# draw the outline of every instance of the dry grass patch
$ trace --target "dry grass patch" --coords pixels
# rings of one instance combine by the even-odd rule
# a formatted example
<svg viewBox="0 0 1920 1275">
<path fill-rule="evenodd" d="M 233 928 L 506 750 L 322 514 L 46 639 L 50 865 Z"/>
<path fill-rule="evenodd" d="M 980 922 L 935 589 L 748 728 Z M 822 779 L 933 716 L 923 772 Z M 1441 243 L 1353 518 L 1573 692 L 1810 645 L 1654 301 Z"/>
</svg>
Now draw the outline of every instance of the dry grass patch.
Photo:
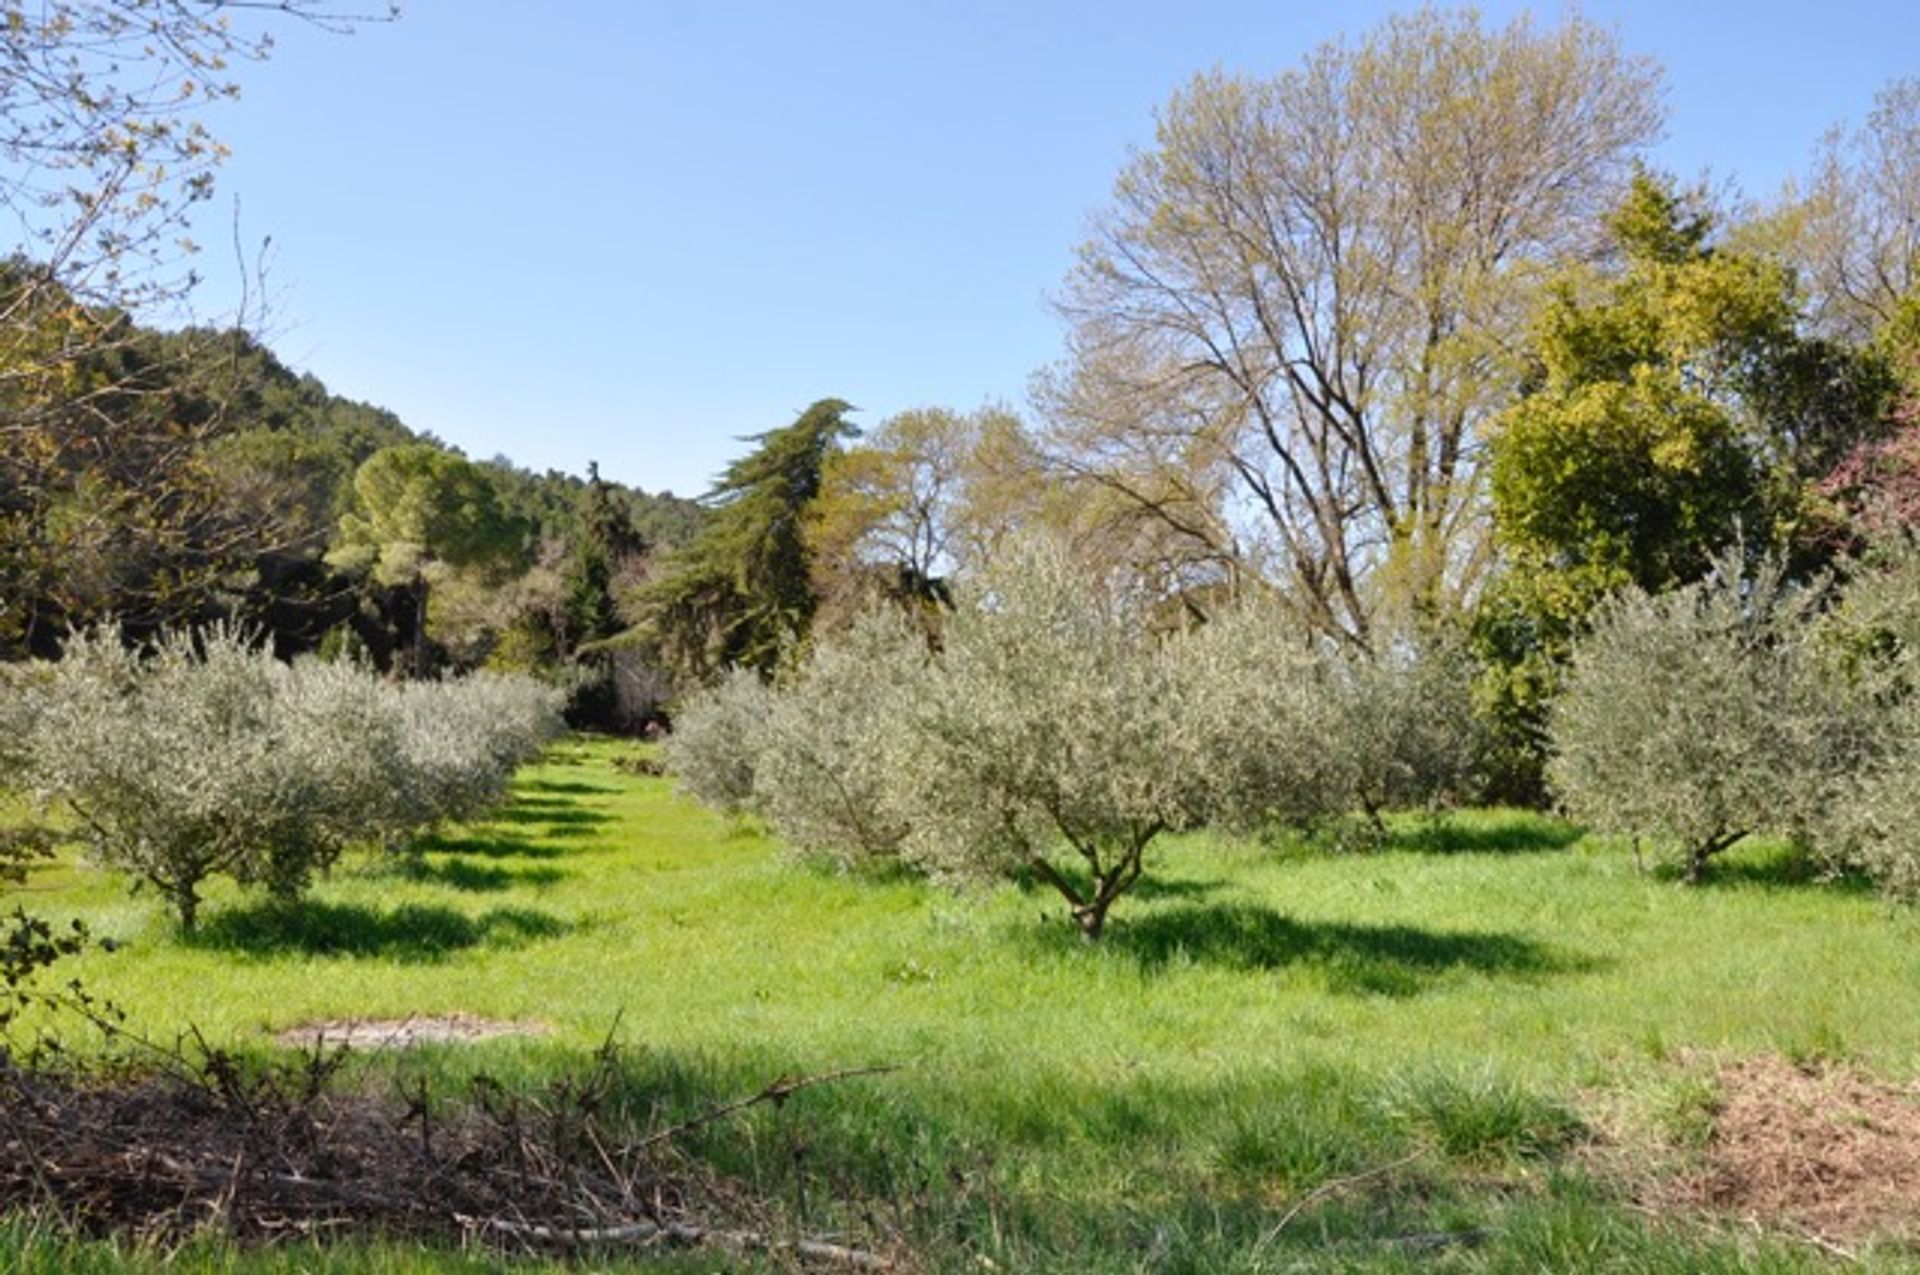
<svg viewBox="0 0 1920 1275">
<path fill-rule="evenodd" d="M 1905 1243 L 1920 1241 L 1920 1086 L 1893 1084 L 1836 1061 L 1796 1062 L 1772 1055 L 1717 1062 L 1702 1103 L 1703 1135 L 1689 1161 L 1648 1191 L 1650 1205 L 1697 1210 L 1796 1235 L 1834 1249 L 1867 1241 Z"/>
</svg>

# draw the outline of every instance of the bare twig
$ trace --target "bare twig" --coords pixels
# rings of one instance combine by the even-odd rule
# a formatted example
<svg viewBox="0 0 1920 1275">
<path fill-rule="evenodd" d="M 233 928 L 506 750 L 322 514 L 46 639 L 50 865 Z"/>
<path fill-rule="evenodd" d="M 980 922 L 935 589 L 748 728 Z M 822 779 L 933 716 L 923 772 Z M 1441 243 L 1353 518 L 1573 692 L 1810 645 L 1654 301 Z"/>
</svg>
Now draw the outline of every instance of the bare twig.
<svg viewBox="0 0 1920 1275">
<path fill-rule="evenodd" d="M 1300 1214 L 1312 1205 L 1342 1191 L 1389 1174 L 1414 1162 L 1428 1154 L 1424 1148 L 1400 1158 L 1353 1175 L 1329 1180 L 1305 1194 L 1292 1205 L 1257 1241 L 1252 1252 L 1254 1258 L 1259 1257 Z"/>
<path fill-rule="evenodd" d="M 673 1141 L 688 1132 L 731 1116 L 750 1107 L 771 1102 L 777 1106 L 793 1094 L 802 1090 L 851 1079 L 891 1073 L 899 1069 L 893 1065 L 876 1066 L 841 1070 L 810 1076 L 777 1080 L 753 1095 L 708 1110 L 681 1123 L 656 1132 L 623 1148 L 628 1153 L 641 1152 L 660 1144 Z"/>
</svg>

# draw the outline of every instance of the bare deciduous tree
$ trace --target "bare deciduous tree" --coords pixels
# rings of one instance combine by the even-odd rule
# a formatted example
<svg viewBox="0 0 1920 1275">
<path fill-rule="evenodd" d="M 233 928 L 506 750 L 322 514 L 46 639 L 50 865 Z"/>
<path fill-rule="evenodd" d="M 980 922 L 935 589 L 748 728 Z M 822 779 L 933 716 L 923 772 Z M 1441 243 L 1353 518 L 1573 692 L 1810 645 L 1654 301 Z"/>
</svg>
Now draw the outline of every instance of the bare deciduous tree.
<svg viewBox="0 0 1920 1275">
<path fill-rule="evenodd" d="M 1789 206 L 1795 223 L 1791 253 L 1798 260 L 1816 319 L 1829 336 L 1864 343 L 1893 318 L 1902 300 L 1920 288 L 1920 77 L 1893 81 L 1878 93 L 1865 123 L 1851 129 L 1836 127 L 1821 141 L 1804 198 Z"/>
<path fill-rule="evenodd" d="M 1131 159 L 1066 285 L 1061 307 L 1070 324 L 1068 362 L 1041 383 L 1052 455 L 1068 474 L 1129 496 L 1192 546 L 1198 558 L 1245 562 L 1266 551 L 1284 573 L 1288 592 L 1315 628 L 1365 646 L 1383 595 L 1438 610 L 1472 595 L 1489 558 L 1477 431 L 1516 379 L 1512 353 L 1541 264 L 1587 248 L 1596 223 L 1663 120 L 1658 70 L 1622 52 L 1609 32 L 1574 18 L 1542 31 L 1523 18 L 1491 32 L 1473 16 L 1424 11 L 1392 20 L 1356 45 L 1328 45 L 1277 78 L 1253 79 L 1216 72 L 1198 77 L 1161 111 L 1155 145 Z"/>
</svg>

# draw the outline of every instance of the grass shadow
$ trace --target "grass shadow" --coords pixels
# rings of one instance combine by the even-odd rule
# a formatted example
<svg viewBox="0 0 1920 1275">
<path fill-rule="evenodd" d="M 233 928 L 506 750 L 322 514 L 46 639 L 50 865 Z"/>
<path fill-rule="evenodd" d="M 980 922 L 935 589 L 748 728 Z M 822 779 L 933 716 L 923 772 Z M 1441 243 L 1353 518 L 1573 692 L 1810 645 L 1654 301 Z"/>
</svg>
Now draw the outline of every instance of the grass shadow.
<svg viewBox="0 0 1920 1275">
<path fill-rule="evenodd" d="M 1823 889 L 1850 895 L 1872 895 L 1878 893 L 1873 879 L 1854 869 L 1841 869 L 1820 860 L 1807 849 L 1782 842 L 1764 842 L 1740 845 L 1709 861 L 1698 888 L 1737 888 L 1777 891 Z M 1653 878 L 1678 884 L 1684 880 L 1683 866 L 1669 858 L 1648 864 L 1648 872 Z"/>
<path fill-rule="evenodd" d="M 566 933 L 568 925 L 547 913 L 523 908 L 495 908 L 474 917 L 449 908 L 412 904 L 386 909 L 304 900 L 293 904 L 270 902 L 222 911 L 209 918 L 195 933 L 182 937 L 188 946 L 249 956 L 322 955 L 385 959 L 406 962 L 431 962 L 476 946 L 513 947 Z"/>
<path fill-rule="evenodd" d="M 1156 876 L 1142 876 L 1127 893 L 1130 899 L 1147 900 L 1198 899 L 1208 897 L 1226 886 L 1226 881 L 1218 879 L 1171 878 Z M 1056 887 L 1033 872 L 1022 870 L 1014 873 L 1013 882 L 1023 892 L 1058 896 Z M 1095 893 L 1090 873 L 1072 865 L 1060 864 L 1055 867 L 1084 897 Z"/>
<path fill-rule="evenodd" d="M 579 780 L 545 780 L 538 779 L 525 782 L 521 787 L 528 791 L 540 793 L 581 795 L 582 794 L 597 794 L 604 795 L 617 793 L 619 789 L 614 786 L 591 783 Z"/>
<path fill-rule="evenodd" d="M 487 863 L 474 863 L 458 856 L 432 862 L 419 857 L 406 857 L 395 871 L 407 880 L 424 884 L 439 885 L 470 892 L 497 892 L 524 886 L 540 887 L 553 885 L 571 875 L 557 867 L 537 866 L 515 869 Z"/>
<path fill-rule="evenodd" d="M 1321 972 L 1331 992 L 1398 997 L 1416 995 L 1447 974 L 1460 971 L 1522 979 L 1585 972 L 1598 968 L 1602 962 L 1523 937 L 1499 932 L 1430 930 L 1411 926 L 1296 920 L 1259 904 L 1180 905 L 1114 921 L 1102 945 L 1153 972 L 1180 960 L 1259 973 L 1303 967 Z M 1053 927 L 1054 943 L 1081 946 L 1063 927 Z"/>
<path fill-rule="evenodd" d="M 567 847 L 530 840 L 522 835 L 475 834 L 454 836 L 439 835 L 423 838 L 418 844 L 418 851 L 470 856 L 487 859 L 521 858 L 547 860 L 563 857 L 569 853 Z"/>
<path fill-rule="evenodd" d="M 517 803 L 490 817 L 488 822 L 495 824 L 525 825 L 536 824 L 577 829 L 584 831 L 611 821 L 611 816 L 601 813 L 576 807 L 551 809 L 547 808 L 526 809 Z"/>
<path fill-rule="evenodd" d="M 1465 817 L 1418 818 L 1393 828 L 1381 847 L 1385 850 L 1430 855 L 1476 854 L 1524 854 L 1558 852 L 1569 848 L 1587 835 L 1584 828 L 1572 823 L 1545 815 L 1522 812 L 1509 812 Z"/>
</svg>

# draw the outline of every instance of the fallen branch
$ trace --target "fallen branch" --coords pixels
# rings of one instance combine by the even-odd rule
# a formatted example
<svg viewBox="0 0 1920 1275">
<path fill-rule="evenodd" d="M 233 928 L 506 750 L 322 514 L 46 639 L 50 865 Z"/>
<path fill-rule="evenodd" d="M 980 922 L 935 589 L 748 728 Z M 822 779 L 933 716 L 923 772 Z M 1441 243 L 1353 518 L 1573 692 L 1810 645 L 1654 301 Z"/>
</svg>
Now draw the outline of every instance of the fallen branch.
<svg viewBox="0 0 1920 1275">
<path fill-rule="evenodd" d="M 455 1214 L 455 1220 L 468 1229 L 493 1230 L 518 1239 L 565 1247 L 669 1244 L 686 1248 L 709 1244 L 742 1251 L 784 1252 L 862 1270 L 892 1271 L 896 1263 L 877 1253 L 816 1239 L 778 1240 L 756 1232 L 704 1227 L 687 1223 L 659 1223 L 647 1220 L 590 1228 L 558 1228 L 541 1225 L 517 1223 L 502 1218 L 476 1218 Z"/>
</svg>

